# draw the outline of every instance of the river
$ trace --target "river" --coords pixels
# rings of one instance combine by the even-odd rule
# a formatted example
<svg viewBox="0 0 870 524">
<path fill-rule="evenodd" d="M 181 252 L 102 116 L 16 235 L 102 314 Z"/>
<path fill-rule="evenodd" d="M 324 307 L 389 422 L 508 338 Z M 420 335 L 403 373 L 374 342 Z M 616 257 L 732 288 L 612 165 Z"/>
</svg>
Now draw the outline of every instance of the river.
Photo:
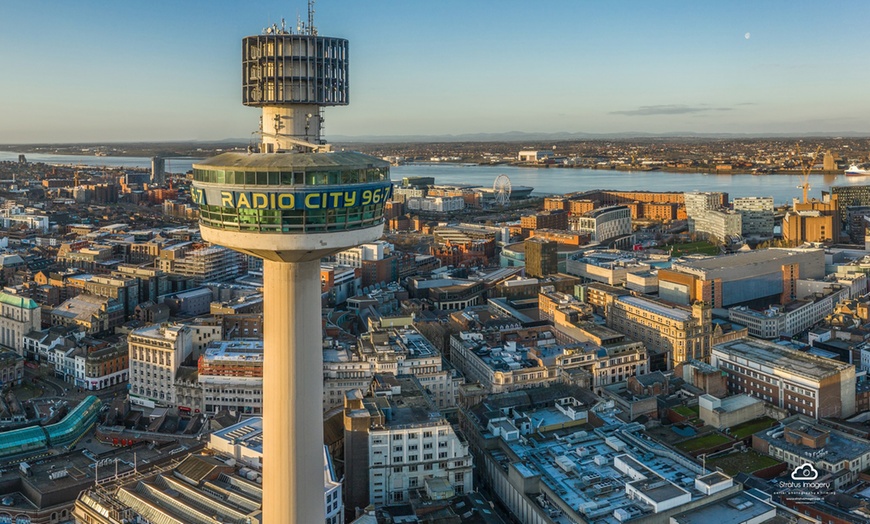
<svg viewBox="0 0 870 524">
<path fill-rule="evenodd" d="M 399 184 L 405 176 L 433 176 L 437 184 L 465 184 L 491 186 L 498 175 L 505 174 L 510 178 L 512 185 L 533 187 L 535 194 L 558 194 L 595 189 L 666 191 L 726 191 L 731 198 L 742 196 L 772 196 L 777 204 L 790 203 L 792 198 L 800 197 L 802 191 L 796 187 L 802 182 L 799 175 L 770 175 L 681 173 L 661 171 L 638 172 L 607 170 L 552 168 L 534 168 L 507 166 L 483 166 L 440 163 L 436 164 L 410 164 L 391 168 L 392 179 Z M 147 168 L 151 165 L 150 158 L 142 157 L 60 155 L 28 153 L 27 161 L 53 164 Z M 810 175 L 810 196 L 819 197 L 822 190 L 829 190 L 832 185 L 855 185 L 870 184 L 869 177 L 848 177 L 840 175 Z M 169 173 L 186 173 L 199 158 L 166 158 L 166 168 Z M 0 152 L 0 161 L 18 161 L 18 152 Z"/>
</svg>

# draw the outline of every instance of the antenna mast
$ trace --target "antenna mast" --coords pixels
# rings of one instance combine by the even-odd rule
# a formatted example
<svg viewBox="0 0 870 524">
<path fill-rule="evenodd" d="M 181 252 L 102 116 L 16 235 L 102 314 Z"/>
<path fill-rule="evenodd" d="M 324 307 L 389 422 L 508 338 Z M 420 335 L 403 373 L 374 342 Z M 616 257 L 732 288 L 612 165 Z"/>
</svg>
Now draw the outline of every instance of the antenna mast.
<svg viewBox="0 0 870 524">
<path fill-rule="evenodd" d="M 314 22 L 314 18 L 315 10 L 314 6 L 315 4 L 315 0 L 308 0 L 308 34 L 315 36 L 317 35 L 317 31 Z"/>
</svg>

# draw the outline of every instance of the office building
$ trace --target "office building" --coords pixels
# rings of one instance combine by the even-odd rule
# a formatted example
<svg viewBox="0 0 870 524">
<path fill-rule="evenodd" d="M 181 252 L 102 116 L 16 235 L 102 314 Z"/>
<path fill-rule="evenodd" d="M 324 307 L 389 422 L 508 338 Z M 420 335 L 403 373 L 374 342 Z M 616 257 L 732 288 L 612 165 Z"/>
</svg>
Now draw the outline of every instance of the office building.
<svg viewBox="0 0 870 524">
<path fill-rule="evenodd" d="M 258 340 L 211 341 L 199 357 L 197 364 L 197 380 L 202 391 L 202 404 L 204 412 L 211 414 L 224 410 L 246 414 L 261 414 L 263 401 L 263 342 Z"/>
<path fill-rule="evenodd" d="M 870 185 L 847 185 L 843 186 L 831 186 L 831 195 L 836 196 L 839 215 L 842 220 L 845 220 L 848 215 L 847 208 L 851 206 L 870 206 Z"/>
<path fill-rule="evenodd" d="M 77 274 L 64 279 L 64 285 L 67 296 L 74 296 L 82 292 L 97 296 L 115 299 L 122 305 L 125 317 L 132 316 L 136 307 L 140 302 L 139 280 L 135 278 L 121 274 L 110 276 L 102 276 L 87 274 Z"/>
<path fill-rule="evenodd" d="M 252 417 L 212 433 L 209 437 L 209 449 L 221 455 L 231 457 L 240 464 L 261 473 L 263 464 L 263 424 L 262 417 Z M 344 507 L 342 501 L 342 488 L 341 479 L 337 478 L 332 459 L 324 445 L 324 504 L 326 516 L 325 524 L 344 524 Z"/>
<path fill-rule="evenodd" d="M 745 236 L 756 235 L 764 237 L 772 237 L 774 232 L 774 202 L 773 197 L 739 197 L 733 199 L 733 210 L 741 215 L 742 235 Z"/>
<path fill-rule="evenodd" d="M 523 238 L 527 238 L 531 235 L 531 231 L 539 229 L 557 229 L 561 230 L 568 229 L 568 219 L 569 215 L 567 212 L 559 210 L 550 210 L 522 216 L 520 220 L 521 224 L 521 231 Z"/>
<path fill-rule="evenodd" d="M 193 347 L 193 335 L 187 326 L 176 324 L 153 325 L 133 330 L 128 337 L 129 359 L 130 367 L 129 394 L 131 402 L 148 407 L 160 406 L 165 407 L 177 407 L 174 384 L 178 367 L 192 355 Z"/>
<path fill-rule="evenodd" d="M 557 242 L 532 237 L 524 241 L 525 257 L 525 268 L 526 276 L 534 278 L 541 277 L 558 273 L 558 257 Z"/>
<path fill-rule="evenodd" d="M 689 218 L 689 229 L 691 233 L 703 234 L 713 238 L 719 242 L 728 243 L 739 242 L 742 238 L 743 227 L 742 224 L 742 215 L 735 211 L 723 209 L 721 210 L 704 210 Z"/>
<path fill-rule="evenodd" d="M 690 219 L 704 211 L 711 210 L 716 210 L 726 206 L 728 202 L 728 196 L 726 193 L 714 192 L 685 192 L 683 195 L 683 201 L 685 205 L 686 214 Z"/>
<path fill-rule="evenodd" d="M 651 266 L 638 259 L 637 257 L 622 251 L 614 250 L 596 250 L 594 251 L 586 251 L 577 256 L 569 258 L 566 262 L 566 273 L 580 277 L 583 282 L 593 281 L 615 286 L 625 284 L 629 273 L 641 273 L 650 270 Z"/>
<path fill-rule="evenodd" d="M 409 211 L 441 213 L 445 213 L 461 211 L 465 208 L 465 201 L 463 197 L 459 196 L 429 196 L 425 197 L 412 197 L 407 199 L 405 203 Z"/>
<path fill-rule="evenodd" d="M 745 338 L 717 345 L 712 348 L 710 363 L 728 375 L 728 390 L 733 394 L 748 394 L 795 414 L 802 414 L 815 418 L 826 417 L 845 418 L 855 414 L 855 367 L 849 364 L 799 351 L 793 350 L 771 342 L 749 338 Z"/>
<path fill-rule="evenodd" d="M 604 243 L 610 240 L 626 236 L 632 234 L 632 216 L 628 207 L 619 205 L 601 208 L 590 211 L 580 216 L 570 217 L 570 230 L 589 234 L 593 242 Z"/>
<path fill-rule="evenodd" d="M 673 522 L 673 517 L 705 504 L 730 500 L 742 490 L 731 478 L 718 472 L 706 475 L 702 467 L 643 437 L 640 424 L 626 424 L 612 416 L 603 415 L 604 426 L 593 431 L 578 428 L 587 412 L 592 412 L 594 403 L 571 397 L 563 397 L 531 407 L 519 406 L 509 398 L 501 399 L 508 407 L 502 411 L 498 403 L 488 410 L 487 401 L 469 412 L 468 431 L 482 463 L 477 466 L 493 492 L 519 522 L 541 524 L 557 522 Z M 543 397 L 547 391 L 536 390 L 533 399 Z"/>
<path fill-rule="evenodd" d="M 323 505 L 309 503 L 322 497 L 321 488 L 308 480 L 321 475 L 323 436 L 320 403 L 323 397 L 321 333 L 320 307 L 320 259 L 357 245 L 378 240 L 384 229 L 384 205 L 392 193 L 388 162 L 354 152 L 333 152 L 321 137 L 322 107 L 348 105 L 348 40 L 319 35 L 311 25 L 295 34 L 275 25 L 265 34 L 243 38 L 243 104 L 262 108 L 261 142 L 258 153 L 225 153 L 194 165 L 191 194 L 200 211 L 200 233 L 206 241 L 265 259 L 263 268 L 264 298 L 264 389 L 270 392 L 264 403 L 264 453 L 270 460 L 264 467 L 264 496 L 269 502 L 263 513 L 263 521 L 298 524 L 324 521 Z M 313 67 L 327 59 L 329 67 Z"/>
<path fill-rule="evenodd" d="M 244 261 L 244 257 L 241 253 L 218 245 L 191 251 L 184 252 L 181 258 L 166 258 L 162 256 L 156 260 L 157 268 L 167 273 L 191 278 L 197 284 L 212 282 L 221 282 L 233 279 L 241 275 Z"/>
<path fill-rule="evenodd" d="M 867 219 L 870 217 L 870 206 L 848 206 L 846 209 L 846 224 L 848 229 L 849 241 L 854 244 L 863 245 L 865 239 Z"/>
<path fill-rule="evenodd" d="M 82 294 L 68 299 L 51 311 L 50 322 L 52 326 L 80 326 L 88 335 L 95 335 L 110 332 L 124 323 L 124 312 L 123 305 L 115 299 L 86 294 Z"/>
<path fill-rule="evenodd" d="M 765 339 L 775 339 L 782 336 L 791 337 L 809 329 L 831 315 L 836 305 L 841 301 L 849 298 L 849 287 L 834 285 L 827 288 L 824 292 L 811 294 L 783 305 L 773 305 L 763 311 L 759 311 L 743 306 L 732 307 L 728 311 L 729 319 L 748 328 L 748 333 L 755 337 Z"/>
<path fill-rule="evenodd" d="M 691 360 L 709 361 L 709 356 L 713 326 L 710 306 L 698 301 L 690 307 L 677 307 L 649 298 L 624 295 L 614 298 L 611 305 L 607 309 L 607 326 L 631 338 L 644 343 L 649 354 L 651 370 L 671 370 L 678 364 Z"/>
<path fill-rule="evenodd" d="M 544 327 L 483 333 L 466 330 L 450 337 L 451 359 L 469 382 L 478 382 L 486 391 L 494 394 L 565 382 L 576 383 L 585 387 L 602 387 L 648 371 L 647 351 L 642 343 L 627 339 L 624 335 L 604 327 L 591 324 L 575 325 L 564 320 L 556 328 Z"/>
<path fill-rule="evenodd" d="M 368 390 L 374 377 L 379 374 L 392 373 L 398 376 L 411 375 L 428 391 L 433 403 L 439 410 L 447 411 L 455 409 L 459 387 L 464 381 L 461 375 L 444 359 L 436 348 L 411 325 L 386 328 L 375 328 L 360 336 L 355 345 L 331 345 L 323 349 L 324 366 L 323 370 L 324 390 L 323 411 L 343 404 L 346 392 L 356 389 Z"/>
<path fill-rule="evenodd" d="M 524 241 L 504 246 L 499 256 L 499 263 L 502 268 L 515 267 L 524 267 L 526 263 L 526 258 L 527 254 L 525 250 L 526 246 Z M 564 273 L 565 271 L 568 259 L 583 252 L 582 248 L 576 245 L 556 243 L 556 253 L 558 273 Z"/>
<path fill-rule="evenodd" d="M 344 420 L 345 436 L 345 503 L 349 509 L 364 508 L 371 504 L 378 506 L 401 503 L 421 498 L 420 493 L 425 493 L 431 499 L 443 499 L 472 492 L 474 487 L 473 459 L 468 445 L 433 405 L 426 392 L 412 377 L 396 377 L 392 375 L 383 375 L 380 381 L 372 386 L 372 392 L 364 395 L 361 390 L 350 391 L 345 398 Z"/>
</svg>

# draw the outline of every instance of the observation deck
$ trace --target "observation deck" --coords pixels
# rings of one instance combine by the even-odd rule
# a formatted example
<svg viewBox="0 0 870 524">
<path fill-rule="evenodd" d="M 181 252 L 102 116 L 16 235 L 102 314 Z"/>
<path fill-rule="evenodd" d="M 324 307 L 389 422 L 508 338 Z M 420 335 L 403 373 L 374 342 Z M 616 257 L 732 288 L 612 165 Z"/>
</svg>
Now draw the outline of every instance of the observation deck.
<svg viewBox="0 0 870 524">
<path fill-rule="evenodd" d="M 320 152 L 316 153 L 225 153 L 194 165 L 194 180 L 191 195 L 200 210 L 200 222 L 203 238 L 208 241 L 271 260 L 300 261 L 313 256 L 319 257 L 380 237 L 384 221 L 384 206 L 392 193 L 388 162 L 356 152 Z M 289 251 L 303 251 L 295 256 Z"/>
</svg>

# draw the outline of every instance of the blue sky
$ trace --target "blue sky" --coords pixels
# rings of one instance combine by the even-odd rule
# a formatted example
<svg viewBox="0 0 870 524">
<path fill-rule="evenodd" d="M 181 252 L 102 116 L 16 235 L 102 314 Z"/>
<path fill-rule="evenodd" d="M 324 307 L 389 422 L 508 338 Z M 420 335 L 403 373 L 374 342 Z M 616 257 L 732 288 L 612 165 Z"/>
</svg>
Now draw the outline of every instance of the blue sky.
<svg viewBox="0 0 870 524">
<path fill-rule="evenodd" d="M 486 132 L 807 132 L 870 131 L 870 40 L 862 29 L 870 16 L 870 2 L 744 2 L 439 0 L 435 1 L 319 0 L 315 20 L 320 33 L 351 40 L 351 105 L 326 109 L 326 134 L 331 135 L 432 135 Z M 306 1 L 93 1 L 71 2 L 33 0 L 0 4 L 0 143 L 241 138 L 257 128 L 258 111 L 240 104 L 240 39 L 286 17 L 288 27 L 306 10 Z"/>
</svg>

